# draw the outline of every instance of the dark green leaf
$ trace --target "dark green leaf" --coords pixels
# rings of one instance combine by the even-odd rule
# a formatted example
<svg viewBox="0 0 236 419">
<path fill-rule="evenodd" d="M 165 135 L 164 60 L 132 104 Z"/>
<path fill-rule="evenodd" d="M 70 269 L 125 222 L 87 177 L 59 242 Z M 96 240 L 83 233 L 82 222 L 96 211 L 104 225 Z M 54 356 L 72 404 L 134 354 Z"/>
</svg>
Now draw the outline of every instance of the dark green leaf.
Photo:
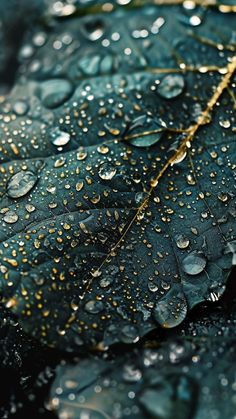
<svg viewBox="0 0 236 419">
<path fill-rule="evenodd" d="M 194 12 L 182 6 L 154 6 L 118 8 L 111 14 L 94 14 L 81 18 L 76 15 L 70 19 L 55 20 L 49 15 L 46 25 L 30 29 L 19 53 L 20 66 L 16 86 L 1 104 L 1 176 L 0 183 L 1 205 L 0 285 L 4 303 L 17 314 L 24 329 L 44 343 L 70 351 L 78 350 L 81 345 L 91 346 L 101 343 L 106 346 L 119 341 L 131 343 L 159 325 L 169 328 L 181 324 L 190 308 L 203 301 L 219 299 L 224 291 L 228 274 L 235 260 L 235 196 L 234 177 L 236 152 L 235 141 L 235 87 L 234 72 L 236 67 L 234 34 L 235 18 L 234 13 L 224 14 L 218 8 L 198 8 Z"/>
<path fill-rule="evenodd" d="M 200 316 L 203 326 L 198 325 L 195 332 L 188 336 L 188 328 L 185 329 L 186 336 L 181 338 L 177 336 L 170 338 L 165 341 L 139 348 L 130 353 L 114 355 L 107 355 L 85 359 L 73 364 L 63 364 L 57 368 L 56 379 L 52 387 L 49 407 L 61 417 L 78 418 L 85 416 L 93 419 L 134 417 L 140 419 L 148 418 L 163 419 L 210 419 L 223 417 L 227 419 L 233 419 L 235 411 L 235 372 L 233 366 L 236 360 L 234 348 L 236 343 L 234 329 L 236 305 L 234 304 L 230 317 L 220 310 L 210 314 L 206 323 L 204 316 Z M 218 330 L 214 329 L 214 324 L 218 324 Z"/>
</svg>

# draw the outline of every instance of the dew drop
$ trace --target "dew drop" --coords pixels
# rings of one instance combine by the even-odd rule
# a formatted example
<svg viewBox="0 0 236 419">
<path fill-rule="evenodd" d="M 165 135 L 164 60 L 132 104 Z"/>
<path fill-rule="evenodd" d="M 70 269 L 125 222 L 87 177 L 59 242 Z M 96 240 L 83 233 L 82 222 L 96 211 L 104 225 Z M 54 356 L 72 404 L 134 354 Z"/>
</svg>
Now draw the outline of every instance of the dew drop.
<svg viewBox="0 0 236 419">
<path fill-rule="evenodd" d="M 153 315 L 155 320 L 164 328 L 172 328 L 178 326 L 185 318 L 187 314 L 187 302 L 185 297 L 182 291 L 180 284 L 174 283 L 170 289 L 155 305 L 153 311 Z"/>
<path fill-rule="evenodd" d="M 81 29 L 86 38 L 93 42 L 98 40 L 103 36 L 105 29 L 103 21 L 100 19 L 90 19 L 92 20 L 87 20 L 87 22 L 85 22 Z"/>
<path fill-rule="evenodd" d="M 76 191 L 79 191 L 77 192 L 81 191 L 84 185 L 83 181 L 81 182 L 76 183 Z"/>
<path fill-rule="evenodd" d="M 97 314 L 101 312 L 104 308 L 104 304 L 101 301 L 91 300 L 85 304 L 85 311 L 91 314 Z"/>
<path fill-rule="evenodd" d="M 62 147 L 68 144 L 71 138 L 69 133 L 62 131 L 58 128 L 54 128 L 50 133 L 50 139 L 53 145 L 57 146 L 58 147 Z"/>
<path fill-rule="evenodd" d="M 157 143 L 161 138 L 166 128 L 162 126 L 150 116 L 145 114 L 135 118 L 127 129 L 125 133 L 125 138 L 128 142 L 134 146 L 139 147 L 149 147 Z M 146 133 L 143 136 L 143 130 Z"/>
<path fill-rule="evenodd" d="M 117 171 L 117 169 L 108 163 L 106 162 L 100 166 L 98 173 L 100 178 L 104 180 L 111 180 L 115 175 Z"/>
<path fill-rule="evenodd" d="M 175 237 L 177 247 L 181 249 L 184 249 L 188 247 L 190 243 L 190 240 L 185 236 L 181 234 L 177 235 Z"/>
<path fill-rule="evenodd" d="M 36 183 L 38 179 L 35 173 L 34 173 L 30 171 L 21 171 L 12 176 L 7 185 L 7 195 L 11 198 L 18 198 L 22 197 L 28 193 L 34 186 Z"/>
<path fill-rule="evenodd" d="M 16 115 L 21 116 L 25 115 L 28 112 L 29 108 L 29 107 L 28 103 L 22 100 L 17 100 L 19 101 L 16 101 L 13 107 L 13 111 L 14 111 Z"/>
<path fill-rule="evenodd" d="M 132 343 L 136 343 L 139 339 L 137 328 L 135 326 L 127 324 L 128 325 L 123 326 L 120 331 L 120 338 L 123 343 L 127 343 L 128 344 Z"/>
<path fill-rule="evenodd" d="M 207 262 L 205 256 L 201 253 L 196 252 L 198 251 L 193 251 L 184 258 L 182 262 L 183 271 L 190 275 L 197 275 L 203 271 L 205 269 L 206 265 Z"/>
<path fill-rule="evenodd" d="M 53 79 L 42 82 L 42 83 L 40 87 L 41 97 L 42 102 L 45 107 L 51 109 L 55 108 L 61 105 L 67 100 L 69 99 L 73 92 L 73 88 L 72 84 L 68 81 L 64 79 Z"/>
<path fill-rule="evenodd" d="M 181 94 L 182 93 L 185 86 L 185 82 L 183 76 L 179 74 L 172 74 L 166 76 L 162 79 L 160 84 L 158 85 L 157 92 L 159 95 L 166 99 L 170 99 L 175 98 Z"/>
<path fill-rule="evenodd" d="M 8 211 L 4 216 L 3 219 L 6 223 L 11 224 L 15 223 L 17 222 L 19 218 L 17 214 L 16 213 L 12 211 Z"/>
</svg>

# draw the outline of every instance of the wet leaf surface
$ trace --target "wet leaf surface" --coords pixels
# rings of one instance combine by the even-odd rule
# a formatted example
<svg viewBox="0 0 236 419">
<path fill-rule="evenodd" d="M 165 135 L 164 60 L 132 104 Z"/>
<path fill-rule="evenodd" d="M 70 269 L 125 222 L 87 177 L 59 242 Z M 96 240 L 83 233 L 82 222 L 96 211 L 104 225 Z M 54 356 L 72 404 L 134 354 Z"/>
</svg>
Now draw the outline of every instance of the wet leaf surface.
<svg viewBox="0 0 236 419">
<path fill-rule="evenodd" d="M 57 367 L 55 380 L 52 386 L 48 407 L 60 417 L 80 418 L 86 416 L 93 418 L 133 417 L 142 418 L 171 419 L 175 417 L 183 419 L 192 418 L 211 418 L 220 417 L 224 414 L 226 418 L 233 418 L 235 411 L 235 371 L 232 367 L 235 363 L 235 300 L 230 304 L 227 300 L 228 314 L 223 304 L 219 304 L 216 308 L 211 307 L 198 309 L 193 317 L 181 327 L 170 333 L 155 340 L 148 340 L 137 348 L 125 353 L 118 348 L 102 355 L 89 358 L 76 359 L 70 364 L 63 362 Z"/>
<path fill-rule="evenodd" d="M 194 12 L 185 5 L 167 6 L 149 5 L 142 7 L 135 2 L 130 8 L 114 7 L 112 15 L 98 11 L 84 17 L 77 16 L 79 8 L 55 18 L 50 7 L 44 10 L 44 21 L 29 29 L 18 55 L 20 63 L 15 85 L 10 94 L 1 100 L 1 172 L 0 185 L 1 205 L 0 284 L 4 305 L 14 311 L 25 331 L 50 346 L 71 352 L 99 344 L 106 347 L 117 342 L 132 343 L 156 327 L 172 328 L 178 326 L 185 318 L 189 310 L 202 301 L 217 300 L 223 294 L 230 270 L 235 261 L 235 85 L 234 74 L 236 66 L 233 13 L 225 14 L 217 7 L 198 7 Z"/>
<path fill-rule="evenodd" d="M 1 380 L 0 415 L 3 419 L 101 418 L 214 419 L 233 419 L 235 414 L 235 291 L 233 267 L 236 263 L 235 146 L 236 70 L 235 1 L 128 0 L 106 1 L 80 0 L 75 1 L 33 0 L 1 0 L 0 5 L 0 256 L 0 370 Z"/>
</svg>

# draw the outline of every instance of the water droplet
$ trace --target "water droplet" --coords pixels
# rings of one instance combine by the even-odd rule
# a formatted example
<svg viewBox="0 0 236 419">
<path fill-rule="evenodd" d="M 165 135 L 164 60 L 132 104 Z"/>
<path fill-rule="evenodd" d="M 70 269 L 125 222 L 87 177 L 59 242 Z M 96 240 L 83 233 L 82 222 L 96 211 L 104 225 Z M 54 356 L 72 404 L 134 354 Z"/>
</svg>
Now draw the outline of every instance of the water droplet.
<svg viewBox="0 0 236 419">
<path fill-rule="evenodd" d="M 189 18 L 189 22 L 191 26 L 199 26 L 202 22 L 200 17 L 196 15 L 194 15 Z"/>
<path fill-rule="evenodd" d="M 22 100 L 17 100 L 19 101 L 16 101 L 13 107 L 13 111 L 14 111 L 16 115 L 21 116 L 25 115 L 28 112 L 29 108 L 28 103 Z"/>
<path fill-rule="evenodd" d="M 181 249 L 184 249 L 188 247 L 190 243 L 190 240 L 185 236 L 181 234 L 177 235 L 175 237 L 177 247 Z"/>
<path fill-rule="evenodd" d="M 91 41 L 96 41 L 100 39 L 103 35 L 105 30 L 104 23 L 101 19 L 97 19 L 92 18 L 94 19 L 90 19 L 82 25 L 81 29 L 86 38 L 90 40 Z"/>
<path fill-rule="evenodd" d="M 43 104 L 46 108 L 52 109 L 57 107 L 61 105 L 67 100 L 69 99 L 73 92 L 73 88 L 72 84 L 68 81 L 64 79 L 53 79 L 42 82 L 42 83 L 40 87 L 41 97 Z"/>
<path fill-rule="evenodd" d="M 69 133 L 62 131 L 58 128 L 55 128 L 50 131 L 50 139 L 53 145 L 57 146 L 58 147 L 62 147 L 68 144 L 71 138 Z"/>
<path fill-rule="evenodd" d="M 11 224 L 15 223 L 17 222 L 19 218 L 17 214 L 16 213 L 12 211 L 8 211 L 4 216 L 3 219 L 6 223 Z"/>
<path fill-rule="evenodd" d="M 154 118 L 150 116 L 145 114 L 135 118 L 132 122 L 128 127 L 124 135 L 128 142 L 134 146 L 139 147 L 149 147 L 157 143 L 161 138 L 166 127 L 164 127 L 154 120 Z"/>
<path fill-rule="evenodd" d="M 200 273 L 205 269 L 206 265 L 207 262 L 205 256 L 201 253 L 196 252 L 198 251 L 194 251 L 189 254 L 183 259 L 182 264 L 183 269 L 187 274 L 192 275 L 196 275 Z"/>
<path fill-rule="evenodd" d="M 100 284 L 101 288 L 108 288 L 112 283 L 114 279 L 112 278 L 114 277 L 108 276 L 110 277 L 106 277 L 101 280 L 99 284 Z"/>
<path fill-rule="evenodd" d="M 117 171 L 117 169 L 109 163 L 105 162 L 100 167 L 98 173 L 100 178 L 104 180 L 111 180 L 115 175 Z"/>
<path fill-rule="evenodd" d="M 161 96 L 166 99 L 170 99 L 175 98 L 181 94 L 182 93 L 185 86 L 185 82 L 183 76 L 179 74 L 172 74 L 164 77 L 161 81 L 157 88 L 157 93 Z"/>
<path fill-rule="evenodd" d="M 39 32 L 35 34 L 33 38 L 33 44 L 38 47 L 40 47 L 44 45 L 46 41 L 47 37 L 46 33 L 42 32 Z"/>
<path fill-rule="evenodd" d="M 104 308 L 104 304 L 101 301 L 91 300 L 87 302 L 84 307 L 87 312 L 91 314 L 97 314 L 101 312 Z"/>
<path fill-rule="evenodd" d="M 27 194 L 34 186 L 38 179 L 35 173 L 34 173 L 30 171 L 21 171 L 12 176 L 7 185 L 7 193 L 9 197 L 14 198 L 19 198 Z"/>
<path fill-rule="evenodd" d="M 231 125 L 230 120 L 225 119 L 221 117 L 219 121 L 219 125 L 224 128 L 226 129 L 230 128 Z"/>
<path fill-rule="evenodd" d="M 170 289 L 155 305 L 153 311 L 153 315 L 155 319 L 162 327 L 167 328 L 172 328 L 178 326 L 185 318 L 187 314 L 187 302 L 181 287 L 179 283 L 174 283 Z"/>
<path fill-rule="evenodd" d="M 30 204 L 26 204 L 25 209 L 26 207 L 27 212 L 30 212 L 28 213 L 34 212 L 36 208 L 35 207 L 34 205 Z"/>
<path fill-rule="evenodd" d="M 120 338 L 123 343 L 128 343 L 126 344 L 135 343 L 139 340 L 139 337 L 137 329 L 134 325 L 127 324 L 121 328 L 120 334 Z"/>
<path fill-rule="evenodd" d="M 83 181 L 76 183 L 76 191 L 79 191 L 77 192 L 81 191 L 84 185 Z"/>
<path fill-rule="evenodd" d="M 82 160 L 86 159 L 87 155 L 87 152 L 86 151 L 81 149 L 81 150 L 78 151 L 76 157 L 77 155 L 77 160 L 81 161 Z"/>
<path fill-rule="evenodd" d="M 79 63 L 79 67 L 83 73 L 84 74 L 88 76 L 94 76 L 98 74 L 99 72 L 99 66 L 101 59 L 100 55 L 95 55 L 88 57 L 84 57 L 80 59 Z"/>
<path fill-rule="evenodd" d="M 142 373 L 140 369 L 136 368 L 135 366 L 131 364 L 132 365 L 125 365 L 124 368 L 123 375 L 123 379 L 127 382 L 135 382 L 133 383 L 140 381 L 142 377 Z"/>
</svg>

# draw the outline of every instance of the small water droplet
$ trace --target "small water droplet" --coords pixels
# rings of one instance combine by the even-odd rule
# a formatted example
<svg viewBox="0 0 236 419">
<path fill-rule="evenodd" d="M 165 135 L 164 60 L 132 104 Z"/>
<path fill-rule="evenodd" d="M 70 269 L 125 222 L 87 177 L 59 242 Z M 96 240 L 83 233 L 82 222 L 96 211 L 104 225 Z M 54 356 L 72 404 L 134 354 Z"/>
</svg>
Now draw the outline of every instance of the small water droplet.
<svg viewBox="0 0 236 419">
<path fill-rule="evenodd" d="M 135 366 L 131 364 L 132 365 L 126 365 L 124 366 L 123 375 L 123 379 L 127 382 L 135 382 L 133 383 L 140 381 L 142 377 L 142 373 L 140 369 L 136 368 Z"/>
<path fill-rule="evenodd" d="M 189 246 L 190 242 L 190 240 L 185 236 L 181 234 L 180 234 L 176 236 L 175 235 L 176 244 L 178 248 L 183 249 L 187 248 Z"/>
<path fill-rule="evenodd" d="M 84 185 L 83 181 L 76 183 L 76 191 L 79 191 L 77 192 L 81 191 Z"/>
<path fill-rule="evenodd" d="M 105 29 L 104 22 L 100 19 L 92 18 L 94 19 L 89 19 L 82 25 L 81 29 L 86 38 L 93 42 L 98 40 L 103 36 Z"/>
<path fill-rule="evenodd" d="M 230 120 L 224 119 L 225 118 L 220 118 L 219 123 L 220 126 L 226 129 L 230 128 L 231 125 Z"/>
</svg>

